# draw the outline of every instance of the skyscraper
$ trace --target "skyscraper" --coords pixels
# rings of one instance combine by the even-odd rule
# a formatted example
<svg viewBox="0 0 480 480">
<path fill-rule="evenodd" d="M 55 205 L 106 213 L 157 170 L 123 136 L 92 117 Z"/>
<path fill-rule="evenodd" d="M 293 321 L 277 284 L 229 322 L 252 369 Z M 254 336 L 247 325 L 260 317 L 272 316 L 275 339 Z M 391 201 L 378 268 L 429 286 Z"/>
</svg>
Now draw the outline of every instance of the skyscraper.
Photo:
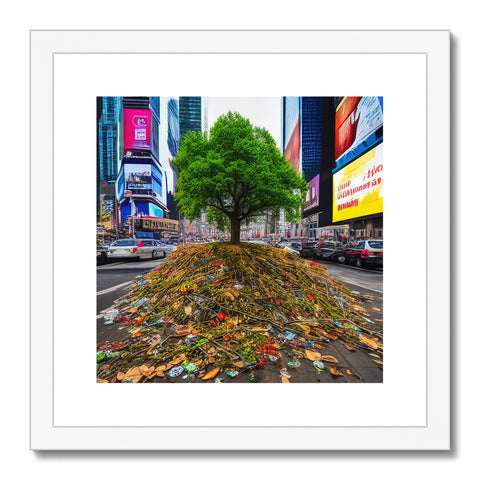
<svg viewBox="0 0 480 480">
<path fill-rule="evenodd" d="M 334 97 L 302 97 L 301 106 L 302 141 L 302 166 L 306 181 L 311 182 L 318 174 L 318 207 L 312 209 L 310 213 L 318 214 L 318 227 L 332 224 L 332 171 L 335 166 L 335 114 Z"/>
<path fill-rule="evenodd" d="M 179 121 L 180 141 L 185 137 L 187 131 L 193 130 L 194 131 L 202 131 L 202 97 L 179 97 Z"/>
<path fill-rule="evenodd" d="M 171 98 L 168 100 L 167 111 L 167 122 L 168 126 L 167 137 L 167 141 L 169 152 L 172 156 L 169 158 L 174 158 L 177 156 L 180 139 L 179 120 L 179 114 L 178 99 Z"/>
<path fill-rule="evenodd" d="M 304 210 L 304 217 L 308 217 L 309 230 L 321 226 L 330 224 L 332 220 L 332 171 L 335 166 L 335 112 L 334 97 L 282 97 L 282 140 L 285 157 L 304 178 L 309 184 L 311 191 L 308 195 L 315 195 L 307 203 Z"/>
<path fill-rule="evenodd" d="M 167 210 L 167 201 L 164 171 L 160 162 L 159 138 L 160 112 L 160 97 L 122 97 L 123 113 L 122 119 L 123 133 L 123 150 L 122 163 L 116 180 L 116 195 L 119 206 L 119 223 L 125 223 L 129 217 L 133 216 L 139 218 L 165 218 Z M 150 231 L 143 234 L 152 236 L 155 232 Z"/>
<path fill-rule="evenodd" d="M 119 161 L 121 157 L 119 150 L 119 128 L 121 109 L 121 97 L 100 97 L 102 102 L 98 102 L 98 108 L 102 108 L 99 113 L 98 132 L 98 140 L 99 148 L 98 153 L 99 157 L 98 161 L 99 167 L 99 180 L 114 184 L 118 171 Z"/>
<path fill-rule="evenodd" d="M 285 156 L 286 161 L 288 161 L 300 175 L 302 174 L 301 155 L 301 107 L 301 97 L 282 97 L 282 120 L 281 124 L 282 130 L 282 152 Z"/>
<path fill-rule="evenodd" d="M 115 217 L 115 199 L 114 186 L 121 158 L 121 134 L 119 134 L 120 127 L 121 107 L 121 101 L 120 97 L 97 97 L 97 221 L 109 229 L 114 225 Z"/>
<path fill-rule="evenodd" d="M 305 176 L 305 180 L 308 182 L 321 172 L 321 167 L 322 163 L 328 163 L 331 170 L 334 166 L 334 122 L 335 114 L 333 97 L 301 97 L 301 123 L 302 167 Z"/>
</svg>

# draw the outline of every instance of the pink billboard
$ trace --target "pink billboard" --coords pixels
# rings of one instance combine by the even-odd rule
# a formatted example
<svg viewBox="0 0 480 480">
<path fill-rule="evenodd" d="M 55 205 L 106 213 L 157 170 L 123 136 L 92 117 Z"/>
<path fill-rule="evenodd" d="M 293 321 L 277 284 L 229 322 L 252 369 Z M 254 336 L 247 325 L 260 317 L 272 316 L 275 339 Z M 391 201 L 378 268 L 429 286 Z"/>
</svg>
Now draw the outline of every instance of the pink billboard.
<svg viewBox="0 0 480 480">
<path fill-rule="evenodd" d="M 150 149 L 151 127 L 151 110 L 123 109 L 124 123 L 124 150 L 137 149 Z"/>
<path fill-rule="evenodd" d="M 319 195 L 320 175 L 316 175 L 308 184 L 308 190 L 306 195 L 306 199 L 303 210 L 305 212 L 319 206 Z"/>
</svg>

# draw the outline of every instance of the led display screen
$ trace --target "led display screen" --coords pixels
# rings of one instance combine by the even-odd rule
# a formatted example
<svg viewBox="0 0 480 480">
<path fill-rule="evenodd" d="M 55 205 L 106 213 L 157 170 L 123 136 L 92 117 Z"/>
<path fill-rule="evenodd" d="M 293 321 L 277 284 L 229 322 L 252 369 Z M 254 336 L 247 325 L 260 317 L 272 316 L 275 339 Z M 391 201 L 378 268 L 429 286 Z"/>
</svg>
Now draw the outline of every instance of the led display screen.
<svg viewBox="0 0 480 480">
<path fill-rule="evenodd" d="M 124 164 L 125 190 L 152 190 L 152 178 L 151 165 L 145 164 Z"/>
<path fill-rule="evenodd" d="M 316 175 L 308 184 L 308 190 L 306 196 L 306 201 L 304 207 L 305 212 L 319 206 L 319 191 L 320 175 Z"/>
<path fill-rule="evenodd" d="M 151 143 L 151 110 L 124 109 L 123 112 L 124 134 L 124 151 L 134 149 L 150 149 Z"/>
<path fill-rule="evenodd" d="M 335 122 L 335 157 L 337 162 L 354 149 L 361 146 L 360 144 L 366 140 L 379 129 L 383 126 L 383 97 L 346 97 L 341 101 L 337 107 Z M 357 156 L 362 154 L 369 145 L 365 145 L 364 151 L 359 150 Z"/>
<path fill-rule="evenodd" d="M 383 213 L 383 142 L 333 175 L 333 202 L 332 221 L 337 222 L 379 213 Z"/>
</svg>

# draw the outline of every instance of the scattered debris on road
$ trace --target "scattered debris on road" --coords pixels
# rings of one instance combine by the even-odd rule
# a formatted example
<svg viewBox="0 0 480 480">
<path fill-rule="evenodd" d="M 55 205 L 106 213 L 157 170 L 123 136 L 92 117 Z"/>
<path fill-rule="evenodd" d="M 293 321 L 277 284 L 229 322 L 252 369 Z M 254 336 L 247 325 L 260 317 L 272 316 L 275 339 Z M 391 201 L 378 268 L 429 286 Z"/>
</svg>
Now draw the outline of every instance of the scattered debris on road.
<svg viewBox="0 0 480 480">
<path fill-rule="evenodd" d="M 113 309 L 105 314 L 105 325 L 124 331 L 125 336 L 121 341 L 105 343 L 97 346 L 97 383 L 178 382 L 237 382 L 243 376 L 248 383 L 260 381 L 285 383 L 308 381 L 308 372 L 316 376 L 329 376 L 330 381 L 363 381 L 351 365 L 345 364 L 338 354 L 338 344 L 346 353 L 360 351 L 375 355 L 372 365 L 381 369 L 383 353 L 382 336 L 377 324 L 369 318 L 362 303 L 372 301 L 372 296 L 349 290 L 345 285 L 329 276 L 322 265 L 304 260 L 284 250 L 251 243 L 231 245 L 224 242 L 179 247 L 159 269 L 139 278 L 129 294 L 116 301 Z"/>
</svg>

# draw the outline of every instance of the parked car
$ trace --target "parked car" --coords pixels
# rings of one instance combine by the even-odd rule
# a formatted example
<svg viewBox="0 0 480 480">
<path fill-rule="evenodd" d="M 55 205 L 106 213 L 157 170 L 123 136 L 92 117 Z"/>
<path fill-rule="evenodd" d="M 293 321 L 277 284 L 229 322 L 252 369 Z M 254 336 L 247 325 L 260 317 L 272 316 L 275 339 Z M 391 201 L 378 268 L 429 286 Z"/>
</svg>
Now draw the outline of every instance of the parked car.
<svg viewBox="0 0 480 480">
<path fill-rule="evenodd" d="M 97 245 L 96 254 L 97 264 L 104 264 L 108 262 L 108 258 L 107 254 L 108 250 L 105 246 L 101 245 Z"/>
<path fill-rule="evenodd" d="M 375 240 L 360 240 L 350 244 L 347 244 L 344 249 L 346 263 L 354 264 L 359 267 L 374 266 L 383 267 L 383 240 L 377 239 Z"/>
<path fill-rule="evenodd" d="M 166 249 L 162 248 L 161 242 L 151 239 L 127 238 L 129 239 L 121 239 L 114 242 L 108 247 L 108 259 L 126 259 L 130 258 L 139 259 L 145 259 L 164 258 L 166 255 Z"/>
<path fill-rule="evenodd" d="M 174 245 L 172 244 L 168 244 L 164 242 L 158 241 L 157 242 L 161 248 L 163 250 L 167 253 L 165 254 L 171 253 L 169 252 L 173 251 Z"/>
<path fill-rule="evenodd" d="M 319 259 L 337 262 L 340 263 L 345 263 L 345 259 L 344 246 L 341 242 L 335 241 L 326 241 L 322 242 L 319 242 L 318 247 L 314 249 L 315 256 L 319 258 Z"/>
<path fill-rule="evenodd" d="M 301 243 L 301 248 L 299 252 L 299 255 L 304 258 L 312 258 L 316 257 L 316 255 L 315 250 L 318 249 L 319 242 L 317 241 L 305 241 Z"/>
<path fill-rule="evenodd" d="M 294 242 L 282 241 L 277 244 L 276 247 L 279 248 L 283 249 L 295 254 L 299 255 L 302 245 L 300 242 Z"/>
</svg>

